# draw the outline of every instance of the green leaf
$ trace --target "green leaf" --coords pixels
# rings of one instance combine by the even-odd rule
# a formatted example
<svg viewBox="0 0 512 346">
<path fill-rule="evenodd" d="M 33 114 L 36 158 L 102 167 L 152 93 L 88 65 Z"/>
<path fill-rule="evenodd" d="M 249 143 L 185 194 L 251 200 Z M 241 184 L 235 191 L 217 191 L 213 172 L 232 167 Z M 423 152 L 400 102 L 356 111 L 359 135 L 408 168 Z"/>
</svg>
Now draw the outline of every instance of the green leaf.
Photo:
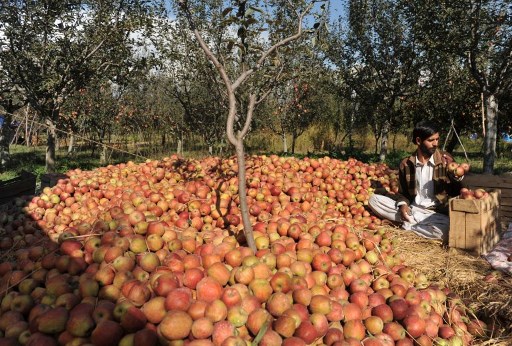
<svg viewBox="0 0 512 346">
<path fill-rule="evenodd" d="M 234 17 L 230 17 L 226 19 L 221 22 L 221 26 L 228 26 L 234 23 L 237 19 Z"/>
<path fill-rule="evenodd" d="M 233 9 L 232 7 L 227 7 L 229 8 L 224 9 L 222 13 L 223 18 L 224 17 L 228 15 Z"/>
<path fill-rule="evenodd" d="M 245 25 L 248 26 L 254 24 L 256 24 L 258 22 L 254 17 L 250 17 L 245 21 Z"/>
<path fill-rule="evenodd" d="M 263 325 L 262 327 L 254 339 L 251 345 L 253 346 L 257 346 L 263 337 L 267 330 L 270 322 L 270 320 L 267 320 Z"/>
<path fill-rule="evenodd" d="M 262 9 L 258 7 L 250 6 L 248 10 L 249 11 L 251 11 L 251 13 L 254 12 L 258 12 L 263 14 L 264 13 Z"/>
</svg>

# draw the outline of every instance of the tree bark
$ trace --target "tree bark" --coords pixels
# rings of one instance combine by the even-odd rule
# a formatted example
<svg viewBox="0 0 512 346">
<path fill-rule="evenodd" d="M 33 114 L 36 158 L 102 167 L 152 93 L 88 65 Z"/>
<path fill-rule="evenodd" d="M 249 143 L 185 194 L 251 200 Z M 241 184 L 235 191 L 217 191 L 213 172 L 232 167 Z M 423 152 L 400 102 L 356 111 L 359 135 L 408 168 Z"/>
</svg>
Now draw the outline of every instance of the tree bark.
<svg viewBox="0 0 512 346">
<path fill-rule="evenodd" d="M 106 145 L 102 145 L 102 149 L 100 153 L 100 161 L 99 161 L 101 165 L 106 165 L 107 161 L 107 147 Z"/>
<path fill-rule="evenodd" d="M 56 130 L 54 122 L 50 117 L 46 117 L 47 131 L 47 144 L 45 162 L 46 160 L 46 173 L 55 173 L 56 151 L 56 142 L 57 138 L 56 134 Z"/>
<path fill-rule="evenodd" d="M 38 142 L 38 135 L 37 131 L 34 130 L 34 125 L 36 114 L 34 114 L 31 121 L 30 126 L 28 129 L 28 133 L 27 136 L 28 140 L 26 142 L 27 147 L 31 146 L 33 143 L 34 142 L 35 142 L 37 146 Z M 35 140 L 33 142 L 33 135 Z M 27 117 L 28 115 L 28 109 L 27 111 Z"/>
<path fill-rule="evenodd" d="M 285 155 L 288 151 L 287 140 L 286 133 L 283 132 L 282 137 L 283 149 L 283 153 L 285 153 Z"/>
<path fill-rule="evenodd" d="M 176 150 L 178 155 L 181 155 L 183 151 L 183 143 L 181 138 L 178 138 L 177 145 L 177 150 Z"/>
<path fill-rule="evenodd" d="M 251 222 L 249 216 L 249 210 L 247 201 L 246 182 L 246 176 L 245 157 L 243 141 L 239 140 L 235 145 L 235 147 L 238 165 L 238 183 L 240 208 L 242 217 L 242 221 L 244 226 L 244 232 L 245 238 L 247 242 L 248 247 L 254 250 L 256 247 L 252 231 L 252 227 Z"/>
<path fill-rule="evenodd" d="M 495 94 L 484 95 L 485 109 L 486 113 L 484 145 L 483 173 L 490 174 L 494 174 L 494 165 L 496 157 L 497 128 L 498 118 L 498 102 Z"/>
<path fill-rule="evenodd" d="M 68 155 L 72 154 L 74 148 L 75 138 L 74 134 L 75 133 L 71 132 L 69 138 L 69 142 L 68 149 L 67 151 Z"/>
<path fill-rule="evenodd" d="M 295 154 L 295 150 L 297 135 L 294 133 L 292 133 L 292 137 L 291 152 L 293 154 Z"/>
<path fill-rule="evenodd" d="M 386 121 L 382 129 L 382 133 L 380 141 L 380 146 L 379 161 L 384 162 L 386 158 L 388 150 L 388 146 L 389 134 L 390 125 L 388 121 Z"/>
<path fill-rule="evenodd" d="M 11 159 L 10 154 L 9 147 L 13 133 L 13 132 L 10 126 L 12 118 L 9 114 L 4 114 L 4 122 L 0 130 L 0 172 L 2 172 Z"/>
<path fill-rule="evenodd" d="M 256 95 L 252 94 L 249 97 L 249 103 L 247 109 L 247 115 L 243 129 L 238 131 L 235 136 L 234 125 L 237 112 L 235 92 L 227 82 L 226 85 L 229 91 L 229 111 L 226 126 L 226 132 L 228 140 L 235 148 L 238 165 L 238 175 L 239 201 L 242 218 L 244 235 L 249 248 L 256 252 L 256 248 L 253 230 L 249 215 L 249 211 L 247 199 L 246 184 L 246 172 L 244 146 L 244 137 L 248 132 L 256 102 Z"/>
</svg>

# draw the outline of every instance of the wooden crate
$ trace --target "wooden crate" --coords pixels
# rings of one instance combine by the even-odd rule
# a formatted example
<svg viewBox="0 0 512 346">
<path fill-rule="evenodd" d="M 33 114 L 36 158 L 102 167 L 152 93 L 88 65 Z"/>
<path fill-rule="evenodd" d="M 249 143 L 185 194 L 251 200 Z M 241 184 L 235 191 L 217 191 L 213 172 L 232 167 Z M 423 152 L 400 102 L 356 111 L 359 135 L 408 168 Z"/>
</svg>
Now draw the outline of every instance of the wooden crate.
<svg viewBox="0 0 512 346">
<path fill-rule="evenodd" d="M 25 195 L 32 195 L 35 193 L 36 181 L 36 176 L 31 173 L 23 171 L 20 176 L 6 181 L 0 182 L 0 204 L 6 203 L 17 197 Z"/>
<path fill-rule="evenodd" d="M 499 208 L 500 190 L 496 189 L 489 191 L 489 197 L 484 199 L 469 199 L 451 198 L 449 205 L 450 221 L 449 246 L 456 248 L 463 249 L 476 255 L 484 254 L 491 250 L 500 238 L 500 225 L 498 215 Z"/>
<path fill-rule="evenodd" d="M 512 223 L 512 174 L 495 175 L 481 174 L 468 174 L 464 179 L 465 184 L 471 189 L 482 188 L 486 190 L 495 189 L 500 189 L 501 191 L 499 202 L 499 219 L 502 232 L 507 229 L 509 224 Z"/>
</svg>

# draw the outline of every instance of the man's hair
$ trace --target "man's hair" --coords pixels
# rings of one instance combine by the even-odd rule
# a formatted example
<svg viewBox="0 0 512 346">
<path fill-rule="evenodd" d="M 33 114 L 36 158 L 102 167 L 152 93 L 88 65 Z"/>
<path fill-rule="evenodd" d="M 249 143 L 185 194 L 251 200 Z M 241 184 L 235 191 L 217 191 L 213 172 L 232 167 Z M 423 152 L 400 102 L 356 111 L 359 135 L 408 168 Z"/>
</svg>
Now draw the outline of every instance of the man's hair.
<svg viewBox="0 0 512 346">
<path fill-rule="evenodd" d="M 415 139 L 419 137 L 421 141 L 422 141 L 439 132 L 437 126 L 430 121 L 421 121 L 417 123 L 416 123 L 415 127 L 412 133 L 412 143 L 417 144 Z"/>
</svg>

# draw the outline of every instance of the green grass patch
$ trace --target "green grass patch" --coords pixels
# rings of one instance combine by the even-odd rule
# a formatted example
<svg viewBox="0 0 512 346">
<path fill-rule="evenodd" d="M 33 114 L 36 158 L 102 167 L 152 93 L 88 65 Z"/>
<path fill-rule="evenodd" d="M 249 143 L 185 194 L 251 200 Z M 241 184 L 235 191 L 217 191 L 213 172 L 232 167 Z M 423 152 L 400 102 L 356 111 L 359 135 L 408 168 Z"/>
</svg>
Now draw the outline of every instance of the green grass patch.
<svg viewBox="0 0 512 346">
<path fill-rule="evenodd" d="M 275 154 L 283 156 L 294 156 L 298 158 L 328 156 L 342 160 L 354 158 L 367 163 L 374 163 L 379 162 L 379 156 L 375 152 L 375 139 L 368 134 L 359 134 L 354 137 L 354 147 L 350 148 L 332 143 L 323 142 L 319 148 L 314 144 L 312 139 L 305 134 L 297 139 L 295 155 L 282 152 L 282 139 L 277 136 L 267 134 L 266 138 L 268 147 L 264 148 L 260 139 L 254 136 L 247 143 L 246 149 L 248 154 Z M 45 173 L 45 146 L 29 147 L 13 144 L 10 148 L 12 159 L 6 170 L 0 174 L 0 182 L 19 176 L 22 170 L 35 174 L 38 178 Z M 100 166 L 100 151 L 97 147 L 94 151 L 89 147 L 77 147 L 75 152 L 68 154 L 65 147 L 57 151 L 56 169 L 60 174 L 72 169 L 79 168 L 83 170 L 90 170 Z M 122 152 L 109 151 L 107 155 L 107 164 L 115 164 L 128 161 L 141 162 L 145 157 L 153 159 L 160 159 L 175 153 L 175 145 L 156 148 L 143 144 L 138 146 L 129 146 Z M 470 162 L 472 173 L 481 173 L 483 168 L 482 139 L 474 141 L 462 137 L 465 153 L 462 146 L 458 146 L 453 154 L 457 162 Z M 402 159 L 415 149 L 402 134 L 391 138 L 390 147 L 385 163 L 395 170 Z M 494 166 L 496 175 L 512 171 L 512 145 L 500 141 L 497 148 L 498 154 Z M 198 142 L 193 147 L 185 146 L 185 157 L 199 159 L 208 155 L 207 147 Z M 228 144 L 224 149 L 223 156 L 234 155 L 233 147 Z M 127 152 L 132 152 L 141 156 L 131 155 Z"/>
</svg>

